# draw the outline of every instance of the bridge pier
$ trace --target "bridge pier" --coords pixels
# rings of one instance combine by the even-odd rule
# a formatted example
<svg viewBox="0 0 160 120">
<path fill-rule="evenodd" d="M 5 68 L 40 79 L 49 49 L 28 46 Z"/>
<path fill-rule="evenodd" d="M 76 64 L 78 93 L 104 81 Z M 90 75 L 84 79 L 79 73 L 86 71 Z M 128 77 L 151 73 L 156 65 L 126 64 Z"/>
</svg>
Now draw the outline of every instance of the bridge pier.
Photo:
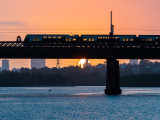
<svg viewBox="0 0 160 120">
<path fill-rule="evenodd" d="M 108 59 L 107 60 L 107 70 L 106 85 L 105 94 L 112 95 L 121 94 L 120 84 L 119 77 L 119 61 L 114 58 L 110 58 Z"/>
</svg>

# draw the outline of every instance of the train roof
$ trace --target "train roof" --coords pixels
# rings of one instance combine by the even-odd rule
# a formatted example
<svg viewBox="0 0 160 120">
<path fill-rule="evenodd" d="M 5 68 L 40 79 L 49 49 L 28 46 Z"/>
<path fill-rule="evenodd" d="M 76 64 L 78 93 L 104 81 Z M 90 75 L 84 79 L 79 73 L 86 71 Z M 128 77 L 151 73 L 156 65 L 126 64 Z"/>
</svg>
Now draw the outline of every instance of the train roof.
<svg viewBox="0 0 160 120">
<path fill-rule="evenodd" d="M 109 35 L 102 34 L 96 35 L 88 34 L 84 34 L 80 36 L 111 36 Z M 137 36 L 135 35 L 112 35 L 115 36 Z"/>
<path fill-rule="evenodd" d="M 74 36 L 79 34 L 72 34 L 74 35 L 66 34 L 28 34 L 25 36 Z"/>
<path fill-rule="evenodd" d="M 98 35 L 92 34 L 81 34 L 83 35 L 75 34 L 72 35 L 68 34 L 28 34 L 25 36 L 31 36 L 29 35 L 34 36 L 32 35 L 37 36 L 59 36 L 57 35 L 62 36 L 73 36 L 77 35 L 82 36 L 109 36 L 111 35 L 99 34 Z M 113 35 L 116 36 L 137 36 L 135 35 Z"/>
<path fill-rule="evenodd" d="M 111 35 L 99 34 L 98 35 L 92 34 L 81 34 L 83 35 L 76 34 L 70 35 L 72 34 L 28 34 L 25 36 L 77 36 L 75 37 L 80 36 L 84 37 L 87 36 L 93 36 L 94 37 L 99 36 L 97 37 L 102 36 L 102 37 L 105 36 L 109 37 Z M 160 37 L 160 35 L 138 35 L 138 37 Z M 136 35 L 113 35 L 116 37 L 128 37 L 126 36 L 131 37 L 136 37 Z"/>
</svg>

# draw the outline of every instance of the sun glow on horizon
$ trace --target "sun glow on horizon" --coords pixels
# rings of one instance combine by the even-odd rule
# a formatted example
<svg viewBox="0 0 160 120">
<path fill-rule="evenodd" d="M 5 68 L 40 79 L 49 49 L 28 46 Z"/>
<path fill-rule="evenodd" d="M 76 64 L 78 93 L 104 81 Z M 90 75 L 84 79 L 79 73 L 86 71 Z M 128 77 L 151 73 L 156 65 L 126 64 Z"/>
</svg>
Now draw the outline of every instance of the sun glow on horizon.
<svg viewBox="0 0 160 120">
<path fill-rule="evenodd" d="M 82 68 L 84 68 L 84 64 L 86 63 L 86 59 L 82 59 L 78 62 L 78 66 Z"/>
<path fill-rule="evenodd" d="M 89 64 L 90 64 L 90 60 L 86 59 L 80 59 L 79 63 L 78 61 L 78 66 L 82 68 L 83 68 Z"/>
<path fill-rule="evenodd" d="M 84 68 L 86 63 L 86 59 L 82 59 L 78 62 L 78 66 L 82 68 Z"/>
</svg>

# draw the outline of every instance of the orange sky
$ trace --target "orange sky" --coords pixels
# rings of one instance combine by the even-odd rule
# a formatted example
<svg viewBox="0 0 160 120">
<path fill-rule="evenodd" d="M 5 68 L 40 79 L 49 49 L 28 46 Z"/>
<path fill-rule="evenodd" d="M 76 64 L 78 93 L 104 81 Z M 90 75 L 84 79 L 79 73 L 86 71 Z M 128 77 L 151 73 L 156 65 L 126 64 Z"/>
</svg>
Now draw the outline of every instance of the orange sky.
<svg viewBox="0 0 160 120">
<path fill-rule="evenodd" d="M 113 10 L 113 23 L 115 27 L 115 34 L 160 34 L 160 15 L 159 13 L 160 9 L 159 4 L 160 6 L 160 0 L 0 0 L 0 41 L 15 41 L 17 34 L 23 37 L 28 33 L 61 33 L 61 34 L 65 33 L 70 34 L 70 33 L 79 34 L 108 34 L 110 30 L 110 11 Z M 11 63 L 13 63 L 12 66 L 30 66 L 30 60 L 12 60 Z M 77 64 L 78 60 L 62 60 L 62 66 L 73 65 Z M 47 65 L 51 67 L 55 65 L 55 60 L 47 60 Z M 91 60 L 92 64 L 102 63 L 105 61 L 103 60 Z M 68 29 L 66 30 L 43 30 L 45 29 Z M 23 30 L 7 30 L 9 29 L 25 29 Z M 40 30 L 25 30 L 27 29 L 42 29 Z M 83 29 L 93 29 L 91 30 L 81 30 Z M 72 30 L 76 28 L 78 30 Z M 102 30 L 96 30 L 100 28 Z"/>
</svg>

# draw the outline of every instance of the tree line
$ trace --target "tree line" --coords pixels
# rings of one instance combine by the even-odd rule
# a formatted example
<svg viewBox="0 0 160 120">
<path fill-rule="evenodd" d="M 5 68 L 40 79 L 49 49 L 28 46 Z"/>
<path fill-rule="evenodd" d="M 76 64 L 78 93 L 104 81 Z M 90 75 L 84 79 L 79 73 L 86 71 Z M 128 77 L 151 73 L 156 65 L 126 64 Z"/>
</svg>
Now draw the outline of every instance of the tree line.
<svg viewBox="0 0 160 120">
<path fill-rule="evenodd" d="M 96 66 L 90 66 L 83 68 L 83 69 L 77 66 L 72 66 L 61 68 L 62 69 L 44 67 L 44 68 L 38 69 L 32 68 L 34 69 L 24 68 L 19 69 L 21 70 L 13 71 L 1 71 L 0 74 L 0 85 L 1 87 L 20 86 L 105 86 L 106 82 L 106 76 L 107 68 L 105 64 L 100 64 Z M 158 62 L 151 62 L 147 60 L 141 60 L 139 64 L 139 65 L 124 64 L 122 65 L 126 67 L 121 67 L 121 64 L 120 67 L 120 78 L 121 86 L 160 86 L 160 79 L 159 81 L 160 76 L 160 72 L 159 67 L 160 69 L 160 63 Z M 156 73 L 152 72 L 156 69 Z M 135 71 L 136 68 L 136 73 Z"/>
</svg>

